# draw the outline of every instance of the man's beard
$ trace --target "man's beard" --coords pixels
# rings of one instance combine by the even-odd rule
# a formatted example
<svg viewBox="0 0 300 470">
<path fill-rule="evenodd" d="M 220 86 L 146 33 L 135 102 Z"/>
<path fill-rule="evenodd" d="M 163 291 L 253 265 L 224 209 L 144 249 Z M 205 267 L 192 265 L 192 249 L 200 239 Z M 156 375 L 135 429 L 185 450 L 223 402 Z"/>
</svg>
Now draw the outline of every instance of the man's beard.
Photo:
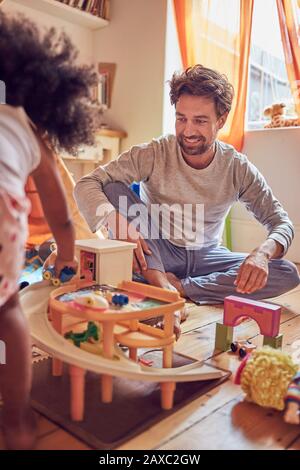
<svg viewBox="0 0 300 470">
<path fill-rule="evenodd" d="M 209 150 L 210 146 L 211 146 L 203 136 L 199 137 L 191 137 L 191 139 L 198 141 L 198 145 L 189 145 L 186 141 L 185 143 L 184 138 L 182 134 L 177 135 L 177 140 L 181 148 L 186 155 L 199 155 L 203 154 Z"/>
</svg>

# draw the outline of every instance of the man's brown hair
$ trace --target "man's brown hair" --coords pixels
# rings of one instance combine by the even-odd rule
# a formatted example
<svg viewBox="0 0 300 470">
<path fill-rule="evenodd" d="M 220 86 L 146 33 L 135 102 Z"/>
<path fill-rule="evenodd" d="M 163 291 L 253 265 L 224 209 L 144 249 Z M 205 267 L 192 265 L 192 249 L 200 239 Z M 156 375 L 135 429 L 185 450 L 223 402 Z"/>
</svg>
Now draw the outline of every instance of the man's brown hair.
<svg viewBox="0 0 300 470">
<path fill-rule="evenodd" d="M 198 64 L 192 67 L 187 68 L 183 73 L 174 73 L 170 82 L 170 94 L 171 104 L 176 104 L 181 95 L 186 94 L 197 96 L 201 96 L 213 99 L 215 104 L 216 113 L 218 118 L 225 113 L 230 111 L 234 94 L 233 86 L 230 84 L 226 76 L 214 70 L 210 69 Z"/>
</svg>

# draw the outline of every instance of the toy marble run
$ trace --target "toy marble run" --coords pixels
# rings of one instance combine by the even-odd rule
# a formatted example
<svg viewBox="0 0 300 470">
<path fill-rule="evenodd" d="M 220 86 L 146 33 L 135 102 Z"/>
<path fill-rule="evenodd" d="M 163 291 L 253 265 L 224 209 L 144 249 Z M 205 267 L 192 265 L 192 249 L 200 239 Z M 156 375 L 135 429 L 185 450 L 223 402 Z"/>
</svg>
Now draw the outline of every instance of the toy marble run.
<svg viewBox="0 0 300 470">
<path fill-rule="evenodd" d="M 124 242 L 105 240 L 87 240 L 76 243 L 80 277 L 88 272 L 88 279 L 73 278 L 68 284 L 64 284 L 57 288 L 45 281 L 26 287 L 20 294 L 21 303 L 29 323 L 33 340 L 38 347 L 52 355 L 52 374 L 59 377 L 63 372 L 63 363 L 69 364 L 70 384 L 70 412 L 73 420 L 82 420 L 84 416 L 84 403 L 85 377 L 87 370 L 101 375 L 102 402 L 109 403 L 113 401 L 113 377 L 117 376 L 140 381 L 159 382 L 161 390 L 161 405 L 163 409 L 170 409 L 173 405 L 176 382 L 182 382 L 217 379 L 227 375 L 224 371 L 198 361 L 178 368 L 172 368 L 173 348 L 176 340 L 174 333 L 174 313 L 184 307 L 184 299 L 176 292 L 131 281 L 131 269 L 134 244 Z M 162 352 L 162 367 L 150 367 L 138 359 L 139 348 L 160 348 Z M 143 323 L 152 317 L 163 317 L 162 329 Z M 128 347 L 128 356 L 119 346 Z"/>
</svg>

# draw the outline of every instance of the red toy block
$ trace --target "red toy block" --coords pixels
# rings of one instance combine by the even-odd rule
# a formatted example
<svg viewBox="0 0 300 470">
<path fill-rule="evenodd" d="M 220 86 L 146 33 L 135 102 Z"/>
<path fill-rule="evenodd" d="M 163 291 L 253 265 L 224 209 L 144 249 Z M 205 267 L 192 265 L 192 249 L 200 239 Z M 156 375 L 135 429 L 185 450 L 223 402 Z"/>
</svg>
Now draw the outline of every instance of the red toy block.
<svg viewBox="0 0 300 470">
<path fill-rule="evenodd" d="M 233 327 L 240 323 L 241 318 L 247 317 L 256 321 L 260 329 L 260 333 L 267 336 L 273 337 L 278 335 L 280 326 L 281 307 L 279 306 L 263 302 L 246 299 L 236 296 L 229 296 L 224 299 L 224 314 L 223 321 L 224 325 L 231 326 Z"/>
</svg>

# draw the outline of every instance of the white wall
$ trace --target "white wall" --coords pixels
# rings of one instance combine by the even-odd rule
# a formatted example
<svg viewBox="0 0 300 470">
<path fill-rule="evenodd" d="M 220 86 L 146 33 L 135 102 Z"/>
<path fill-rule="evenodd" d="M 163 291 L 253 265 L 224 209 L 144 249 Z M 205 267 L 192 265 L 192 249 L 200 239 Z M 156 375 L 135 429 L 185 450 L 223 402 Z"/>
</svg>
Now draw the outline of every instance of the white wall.
<svg viewBox="0 0 300 470">
<path fill-rule="evenodd" d="M 86 63 L 112 62 L 117 64 L 115 81 L 112 96 L 112 104 L 111 109 L 105 112 L 104 120 L 110 127 L 125 130 L 128 134 L 128 138 L 122 141 L 122 150 L 128 149 L 132 145 L 147 141 L 162 134 L 163 130 L 164 74 L 165 60 L 165 45 L 167 0 L 111 0 L 110 24 L 106 27 L 97 31 L 93 31 L 64 20 L 36 10 L 30 7 L 31 0 L 28 0 L 28 8 L 11 0 L 6 0 L 2 8 L 7 12 L 22 12 L 35 21 L 38 25 L 47 27 L 54 26 L 65 30 L 80 51 L 79 60 Z"/>
<path fill-rule="evenodd" d="M 246 132 L 243 151 L 254 165 L 260 170 L 273 190 L 274 194 L 288 213 L 295 227 L 295 238 L 291 247 L 286 257 L 295 262 L 300 262 L 300 152 L 300 128 L 287 128 L 285 129 L 270 129 L 254 130 Z M 238 251 L 248 252 L 257 246 L 266 236 L 265 230 L 244 207 L 243 205 L 238 203 L 232 208 L 232 232 L 233 250 Z"/>
<path fill-rule="evenodd" d="M 170 105 L 169 90 L 170 88 L 168 82 L 175 71 L 181 71 L 183 67 L 182 62 L 175 19 L 173 3 L 173 0 L 168 0 L 167 13 L 167 25 L 165 47 L 165 66 L 164 89 L 163 123 L 163 134 L 175 134 L 175 107 Z"/>
<path fill-rule="evenodd" d="M 112 62 L 117 64 L 116 77 L 112 95 L 112 107 L 105 114 L 105 119 L 110 126 L 124 130 L 128 133 L 128 138 L 123 141 L 122 146 L 124 150 L 135 144 L 148 141 L 162 134 L 163 120 L 163 92 L 165 49 L 166 16 L 167 0 L 111 0 L 111 21 L 108 27 L 94 33 L 95 62 Z"/>
<path fill-rule="evenodd" d="M 64 30 L 69 36 L 79 51 L 79 55 L 78 60 L 83 63 L 92 63 L 94 57 L 93 44 L 93 32 L 88 29 L 64 20 L 34 9 L 30 7 L 31 0 L 28 0 L 28 7 L 13 1 L 14 0 L 6 0 L 1 8 L 5 12 L 13 14 L 19 12 L 24 14 L 31 19 L 36 22 L 39 26 L 48 28 L 51 27 L 55 27 Z"/>
</svg>

